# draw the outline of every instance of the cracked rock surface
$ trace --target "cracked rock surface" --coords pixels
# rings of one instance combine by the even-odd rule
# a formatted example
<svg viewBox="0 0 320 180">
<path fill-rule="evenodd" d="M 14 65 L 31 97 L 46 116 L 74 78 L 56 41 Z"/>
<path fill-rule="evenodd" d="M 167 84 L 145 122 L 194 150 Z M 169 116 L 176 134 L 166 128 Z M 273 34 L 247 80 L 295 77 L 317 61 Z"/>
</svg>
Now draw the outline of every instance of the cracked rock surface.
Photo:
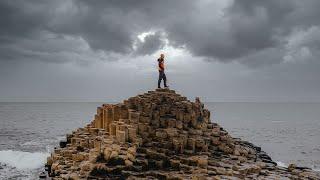
<svg viewBox="0 0 320 180">
<path fill-rule="evenodd" d="M 67 135 L 67 141 L 60 143 L 60 147 L 55 149 L 47 161 L 46 165 L 49 175 L 54 179 L 177 179 L 320 179 L 320 174 L 310 169 L 292 164 L 287 168 L 280 167 L 260 148 L 248 142 L 230 136 L 227 131 L 217 124 L 210 121 L 210 113 L 197 97 L 194 103 L 170 89 L 157 89 L 128 99 L 119 104 L 104 104 L 98 108 L 94 120 L 83 128 L 78 129 Z"/>
</svg>

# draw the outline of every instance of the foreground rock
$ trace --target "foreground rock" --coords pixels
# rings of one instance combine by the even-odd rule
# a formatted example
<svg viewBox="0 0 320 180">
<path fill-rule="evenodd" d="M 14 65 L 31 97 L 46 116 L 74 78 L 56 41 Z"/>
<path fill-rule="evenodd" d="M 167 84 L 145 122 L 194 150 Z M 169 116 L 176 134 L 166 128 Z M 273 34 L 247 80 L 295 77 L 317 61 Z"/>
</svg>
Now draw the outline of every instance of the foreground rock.
<svg viewBox="0 0 320 180">
<path fill-rule="evenodd" d="M 248 142 L 233 138 L 219 125 L 210 121 L 210 113 L 203 105 L 198 98 L 193 102 L 169 89 L 158 89 L 144 94 L 132 97 L 120 104 L 104 104 L 97 109 L 97 113 L 92 123 L 67 135 L 67 142 L 60 142 L 60 148 L 56 148 L 47 161 L 46 167 L 52 179 L 184 179 L 312 179 L 320 179 L 320 174 L 309 169 L 291 165 L 287 168 L 280 167 L 264 152 L 259 148 Z"/>
</svg>

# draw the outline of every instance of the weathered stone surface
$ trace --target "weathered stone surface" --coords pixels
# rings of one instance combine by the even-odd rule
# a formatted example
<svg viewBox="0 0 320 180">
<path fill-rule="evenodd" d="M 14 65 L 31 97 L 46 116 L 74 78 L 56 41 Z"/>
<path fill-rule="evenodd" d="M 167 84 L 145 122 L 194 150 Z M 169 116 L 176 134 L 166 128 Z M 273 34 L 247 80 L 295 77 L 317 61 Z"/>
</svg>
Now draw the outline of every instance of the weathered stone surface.
<svg viewBox="0 0 320 180">
<path fill-rule="evenodd" d="M 257 147 L 248 142 L 233 138 L 219 125 L 210 121 L 210 113 L 197 97 L 194 103 L 170 89 L 157 89 L 131 98 L 122 103 L 114 104 L 104 104 L 98 108 L 93 121 L 84 128 L 80 128 L 67 135 L 65 144 L 60 148 L 55 148 L 54 152 L 48 157 L 46 166 L 49 167 L 49 174 L 55 179 L 320 179 L 320 174 L 309 169 L 291 165 L 287 168 L 278 167 L 267 154 Z"/>
</svg>

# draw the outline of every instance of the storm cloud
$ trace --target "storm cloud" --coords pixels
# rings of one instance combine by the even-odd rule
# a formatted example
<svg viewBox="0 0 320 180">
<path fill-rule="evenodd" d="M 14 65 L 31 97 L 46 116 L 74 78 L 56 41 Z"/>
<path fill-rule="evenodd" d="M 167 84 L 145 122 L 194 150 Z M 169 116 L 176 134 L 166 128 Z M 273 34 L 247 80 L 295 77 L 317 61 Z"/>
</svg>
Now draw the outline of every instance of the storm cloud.
<svg viewBox="0 0 320 180">
<path fill-rule="evenodd" d="M 68 54 L 71 50 L 77 54 L 82 53 L 74 50 L 87 44 L 92 51 L 101 51 L 122 54 L 137 54 L 141 55 L 150 54 L 162 49 L 164 43 L 159 34 L 147 36 L 145 42 L 140 42 L 137 36 L 147 31 L 165 32 L 170 46 L 184 48 L 195 56 L 203 57 L 208 60 L 225 62 L 236 61 L 252 66 L 280 63 L 289 59 L 293 60 L 299 52 L 309 53 L 312 57 L 319 49 L 319 41 L 301 40 L 306 43 L 293 45 L 292 43 L 299 43 L 291 39 L 297 34 L 306 33 L 313 33 L 305 36 L 320 36 L 319 32 L 313 29 L 319 28 L 319 12 L 320 2 L 316 0 L 308 0 L 304 2 L 296 0 L 271 1 L 254 0 L 232 1 L 194 1 L 190 0 L 184 1 L 132 1 L 84 1 L 79 0 L 57 1 L 13 1 L 5 0 L 0 2 L 0 22 L 2 27 L 0 31 L 0 43 L 1 59 L 13 59 L 32 58 L 47 59 L 55 53 L 60 55 L 54 57 L 59 61 L 64 61 L 60 54 Z M 65 42 L 52 47 L 51 40 Z M 270 53 L 275 57 L 267 58 L 262 62 L 263 56 Z M 41 44 L 42 48 L 33 49 L 33 44 Z M 77 42 L 80 38 L 82 41 L 82 45 Z M 139 47 L 134 49 L 136 42 Z M 48 57 L 42 57 L 46 53 Z M 23 44 L 28 41 L 28 45 Z"/>
<path fill-rule="evenodd" d="M 64 72 L 60 72 L 71 79 L 71 72 L 78 73 L 75 77 L 86 71 L 85 75 L 90 74 L 94 80 L 97 72 L 93 68 L 106 66 L 109 72 L 105 74 L 101 68 L 100 73 L 107 77 L 125 76 L 123 72 L 138 73 L 128 75 L 131 77 L 143 75 L 149 77 L 155 65 L 153 61 L 163 51 L 169 59 L 169 73 L 176 74 L 177 78 L 186 83 L 191 75 L 186 72 L 193 72 L 194 81 L 207 85 L 213 82 L 214 78 L 222 77 L 220 87 L 226 86 L 226 82 L 235 86 L 241 86 L 240 82 L 248 87 L 236 92 L 231 91 L 226 95 L 239 94 L 247 96 L 255 93 L 260 97 L 259 91 L 263 91 L 267 94 L 272 91 L 268 87 L 281 86 L 289 79 L 291 84 L 279 89 L 279 96 L 284 94 L 300 84 L 305 88 L 309 89 L 310 96 L 318 96 L 320 81 L 316 77 L 320 76 L 319 66 L 320 46 L 320 0 L 222 0 L 162 0 L 110 0 L 106 1 L 94 0 L 39 0 L 1 0 L 0 5 L 0 71 L 1 75 L 0 82 L 7 85 L 2 87 L 3 96 L 10 95 L 14 87 L 22 89 L 27 82 L 37 84 L 22 78 L 31 72 L 48 73 L 52 67 L 68 68 Z M 115 81 L 126 82 L 128 78 L 118 77 Z M 252 76 L 259 80 L 247 83 Z M 79 81 L 79 87 L 72 90 L 85 89 Z M 264 91 L 251 86 L 261 87 L 267 85 Z M 220 89 L 220 94 L 227 93 L 226 89 Z M 45 84 L 46 79 L 39 80 L 40 84 Z M 92 85 L 89 77 L 87 77 L 88 84 Z M 61 81 L 68 79 L 58 76 Z M 301 89 L 297 94 L 306 92 Z M 118 84 L 119 89 L 125 84 Z M 100 86 L 100 82 L 92 86 Z M 84 94 L 92 89 L 86 89 Z M 224 70 L 219 70 L 216 65 Z M 153 80 L 148 79 L 148 84 Z M 201 81 L 196 80 L 201 77 Z M 17 91 L 15 95 L 21 92 Z"/>
</svg>

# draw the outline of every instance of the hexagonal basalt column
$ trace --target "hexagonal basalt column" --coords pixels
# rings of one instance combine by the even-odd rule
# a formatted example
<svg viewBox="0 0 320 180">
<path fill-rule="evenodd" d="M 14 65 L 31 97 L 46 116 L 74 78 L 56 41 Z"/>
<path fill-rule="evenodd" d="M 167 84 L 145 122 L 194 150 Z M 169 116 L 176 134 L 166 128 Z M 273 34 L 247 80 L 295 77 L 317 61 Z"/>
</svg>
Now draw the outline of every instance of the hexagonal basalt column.
<svg viewBox="0 0 320 180">
<path fill-rule="evenodd" d="M 131 142 L 135 142 L 135 141 L 137 137 L 137 129 L 131 126 L 128 126 L 128 140 Z"/>
<path fill-rule="evenodd" d="M 125 119 L 129 119 L 129 114 L 127 106 L 125 104 L 121 104 L 120 107 L 121 111 L 120 109 L 121 113 L 120 114 L 120 118 Z"/>
<path fill-rule="evenodd" d="M 112 122 L 109 127 L 109 131 L 110 135 L 111 135 L 115 136 L 116 134 L 116 123 Z"/>
<path fill-rule="evenodd" d="M 139 121 L 140 113 L 133 110 L 129 110 L 129 120 L 130 124 L 137 124 Z"/>
<path fill-rule="evenodd" d="M 119 104 L 115 105 L 113 107 L 113 121 L 118 121 L 120 119 L 121 109 Z"/>
</svg>

